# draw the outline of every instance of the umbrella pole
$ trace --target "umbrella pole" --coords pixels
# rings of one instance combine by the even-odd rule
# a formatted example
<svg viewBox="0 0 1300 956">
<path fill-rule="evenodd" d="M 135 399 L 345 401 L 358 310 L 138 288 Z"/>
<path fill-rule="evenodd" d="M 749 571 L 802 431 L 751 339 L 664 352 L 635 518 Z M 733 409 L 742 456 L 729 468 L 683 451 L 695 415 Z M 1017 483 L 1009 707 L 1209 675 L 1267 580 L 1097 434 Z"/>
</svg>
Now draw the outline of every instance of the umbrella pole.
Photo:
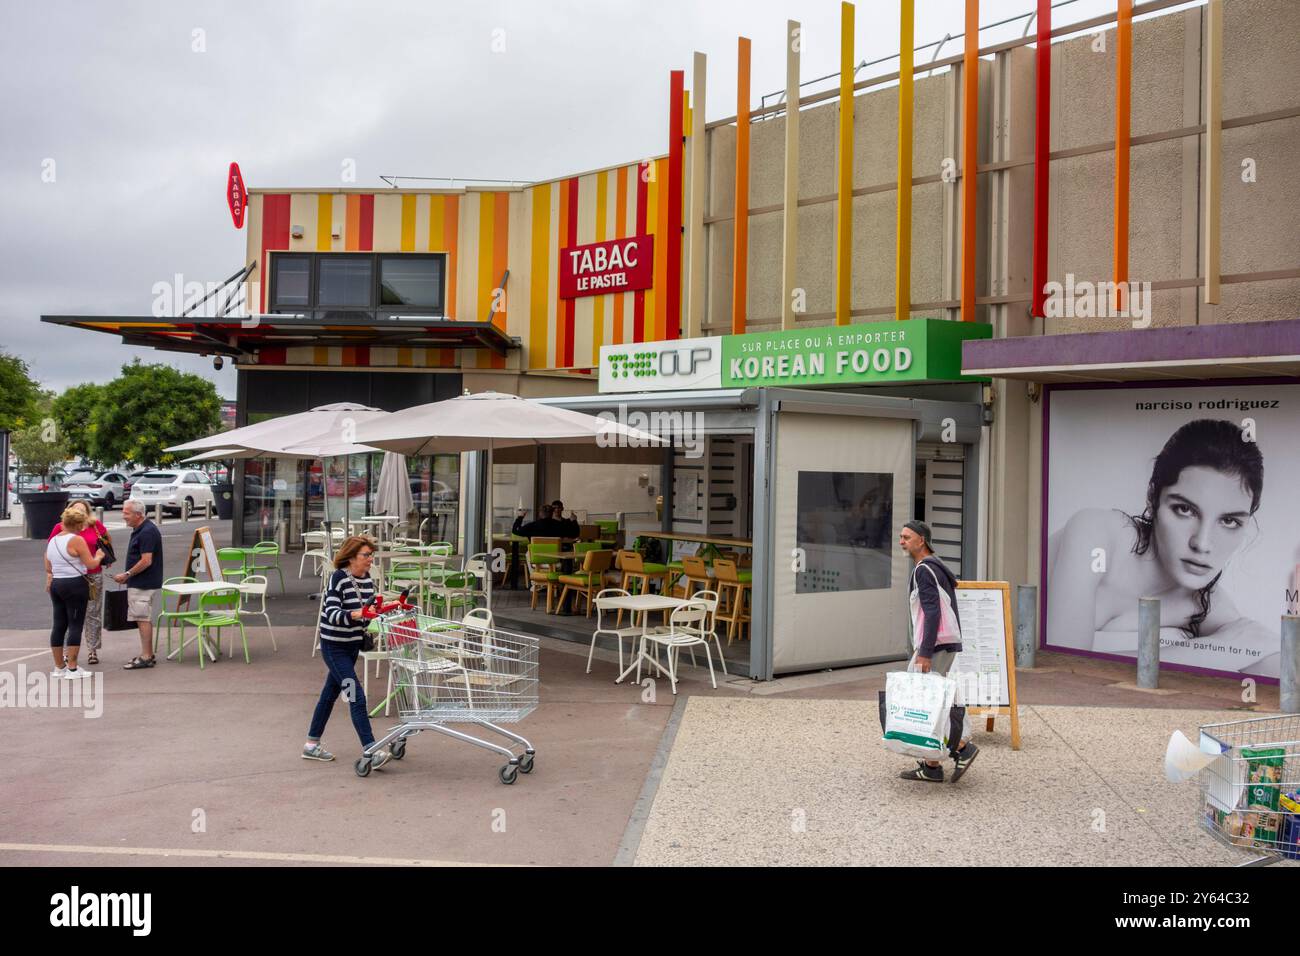
<svg viewBox="0 0 1300 956">
<path fill-rule="evenodd" d="M 493 451 L 493 441 L 489 439 L 487 454 L 487 563 L 486 583 L 485 592 L 487 608 L 490 612 L 492 605 L 492 588 L 494 573 L 493 565 L 495 560 L 493 544 Z"/>
</svg>

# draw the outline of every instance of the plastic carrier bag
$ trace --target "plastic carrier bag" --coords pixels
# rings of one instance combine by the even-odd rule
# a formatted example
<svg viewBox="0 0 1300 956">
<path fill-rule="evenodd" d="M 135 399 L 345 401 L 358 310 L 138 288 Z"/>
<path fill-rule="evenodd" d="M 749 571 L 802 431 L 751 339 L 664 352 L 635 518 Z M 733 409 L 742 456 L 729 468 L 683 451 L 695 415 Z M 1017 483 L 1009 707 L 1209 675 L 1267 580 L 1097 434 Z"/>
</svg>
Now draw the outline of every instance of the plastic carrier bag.
<svg viewBox="0 0 1300 956">
<path fill-rule="evenodd" d="M 949 754 L 948 738 L 951 712 L 956 694 L 956 681 L 937 673 L 892 672 L 887 675 L 885 703 L 885 730 L 882 742 L 888 750 L 920 759 L 940 760 Z"/>
</svg>

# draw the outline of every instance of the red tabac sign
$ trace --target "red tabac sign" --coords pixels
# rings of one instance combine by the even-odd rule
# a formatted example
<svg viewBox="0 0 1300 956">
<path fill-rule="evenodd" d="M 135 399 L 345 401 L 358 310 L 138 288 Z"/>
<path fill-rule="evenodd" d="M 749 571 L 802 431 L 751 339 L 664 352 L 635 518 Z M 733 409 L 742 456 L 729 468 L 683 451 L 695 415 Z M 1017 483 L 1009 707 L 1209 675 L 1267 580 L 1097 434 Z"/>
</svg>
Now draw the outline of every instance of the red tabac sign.
<svg viewBox="0 0 1300 956">
<path fill-rule="evenodd" d="M 232 162 L 229 169 L 228 184 L 228 202 L 235 228 L 242 228 L 247 202 L 247 192 L 237 163 Z"/>
<path fill-rule="evenodd" d="M 613 294 L 649 288 L 653 283 L 653 236 L 643 235 L 560 249 L 558 266 L 559 292 L 561 299 L 603 294 Z"/>
</svg>

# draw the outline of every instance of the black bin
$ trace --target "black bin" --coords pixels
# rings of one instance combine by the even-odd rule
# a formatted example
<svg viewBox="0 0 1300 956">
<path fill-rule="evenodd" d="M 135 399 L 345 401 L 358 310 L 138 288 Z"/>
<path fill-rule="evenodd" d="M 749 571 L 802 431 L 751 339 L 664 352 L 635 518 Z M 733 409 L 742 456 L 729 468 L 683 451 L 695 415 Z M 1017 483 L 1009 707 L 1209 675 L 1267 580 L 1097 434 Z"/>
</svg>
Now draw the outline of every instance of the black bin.
<svg viewBox="0 0 1300 956">
<path fill-rule="evenodd" d="M 214 484 L 213 489 L 216 502 L 217 517 L 222 520 L 230 520 L 233 516 L 233 483 L 225 482 Z"/>
</svg>

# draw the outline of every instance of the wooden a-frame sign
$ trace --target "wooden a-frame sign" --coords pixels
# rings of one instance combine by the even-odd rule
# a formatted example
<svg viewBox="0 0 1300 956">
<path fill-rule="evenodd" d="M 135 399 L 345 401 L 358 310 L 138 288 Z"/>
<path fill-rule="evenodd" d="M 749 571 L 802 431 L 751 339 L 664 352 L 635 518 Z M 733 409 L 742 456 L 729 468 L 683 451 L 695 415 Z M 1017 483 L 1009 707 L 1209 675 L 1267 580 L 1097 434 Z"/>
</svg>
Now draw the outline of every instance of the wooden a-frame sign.
<svg viewBox="0 0 1300 956">
<path fill-rule="evenodd" d="M 1021 741 L 1016 682 L 1015 660 L 1009 583 L 992 581 L 958 581 L 956 585 L 962 629 L 963 657 L 969 661 L 997 661 L 1000 700 L 997 705 L 968 705 L 970 717 L 986 717 L 986 732 L 993 732 L 996 716 L 1010 717 L 1011 744 L 1013 750 L 1019 750 Z M 963 591 L 972 592 L 963 603 Z M 1001 689 L 1005 683 L 1006 692 L 1003 697 Z"/>
</svg>

